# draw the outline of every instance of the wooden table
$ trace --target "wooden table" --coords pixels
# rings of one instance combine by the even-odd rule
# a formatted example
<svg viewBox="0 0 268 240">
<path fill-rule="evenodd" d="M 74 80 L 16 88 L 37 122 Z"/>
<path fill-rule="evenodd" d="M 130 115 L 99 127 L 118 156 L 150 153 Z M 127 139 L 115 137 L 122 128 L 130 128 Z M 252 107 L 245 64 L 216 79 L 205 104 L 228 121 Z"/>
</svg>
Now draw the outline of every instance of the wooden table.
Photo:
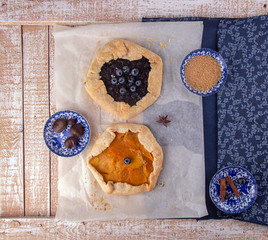
<svg viewBox="0 0 268 240">
<path fill-rule="evenodd" d="M 44 124 L 49 116 L 55 112 L 55 107 L 51 105 L 50 101 L 53 88 L 53 64 L 54 46 L 52 32 L 53 24 L 78 25 L 96 22 L 116 22 L 141 21 L 141 17 L 168 17 L 191 16 L 230 17 L 243 17 L 264 14 L 268 14 L 267 0 L 252 1 L 218 0 L 185 0 L 181 1 L 167 0 L 142 1 L 128 0 L 77 1 L 65 0 L 47 1 L 0 0 L 0 47 L 1 51 L 0 62 L 0 105 L 1 109 L 0 118 L 1 123 L 0 134 L 0 177 L 0 239 L 87 239 L 91 238 L 110 239 L 187 239 L 268 239 L 268 227 L 232 220 L 213 220 L 207 221 L 185 220 L 137 220 L 115 221 L 100 221 L 76 223 L 56 221 L 54 217 L 57 206 L 57 157 L 49 152 L 44 143 L 42 133 Z"/>
</svg>

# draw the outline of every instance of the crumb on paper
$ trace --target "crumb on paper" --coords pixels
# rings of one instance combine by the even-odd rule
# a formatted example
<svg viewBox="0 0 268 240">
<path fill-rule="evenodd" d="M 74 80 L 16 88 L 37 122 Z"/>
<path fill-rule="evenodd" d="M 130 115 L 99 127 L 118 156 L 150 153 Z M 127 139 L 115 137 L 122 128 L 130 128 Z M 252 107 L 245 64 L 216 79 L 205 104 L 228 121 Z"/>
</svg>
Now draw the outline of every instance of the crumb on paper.
<svg viewBox="0 0 268 240">
<path fill-rule="evenodd" d="M 111 210 L 112 208 L 112 207 L 109 203 L 105 202 L 105 201 L 104 197 L 98 198 L 96 196 L 94 197 L 93 198 L 91 194 L 88 199 L 91 206 L 93 208 L 96 210 L 100 211 L 104 211 Z"/>
<path fill-rule="evenodd" d="M 115 123 L 117 122 L 116 119 L 113 119 L 112 122 Z"/>
<path fill-rule="evenodd" d="M 169 37 L 169 42 L 171 42 L 171 40 L 175 39 L 173 37 Z"/>
<path fill-rule="evenodd" d="M 165 185 L 165 183 L 163 182 L 159 182 L 158 186 L 159 184 L 159 186 L 164 187 Z"/>
<path fill-rule="evenodd" d="M 170 62 L 174 61 L 173 60 L 172 56 L 171 58 L 170 56 Z"/>
<path fill-rule="evenodd" d="M 151 44 L 149 42 L 147 45 L 147 48 L 151 49 L 149 48 L 151 48 Z"/>
<path fill-rule="evenodd" d="M 96 42 L 98 43 L 96 44 L 100 44 L 101 40 L 100 40 Z"/>
<path fill-rule="evenodd" d="M 165 49 L 167 46 L 168 45 L 164 42 L 160 42 L 160 45 L 164 47 Z"/>
<path fill-rule="evenodd" d="M 173 205 L 171 205 L 171 207 L 173 210 L 177 210 L 177 207 Z"/>
<path fill-rule="evenodd" d="M 93 182 L 94 186 L 97 186 L 97 181 L 95 179 Z"/>
<path fill-rule="evenodd" d="M 146 40 L 151 42 L 155 42 L 158 41 L 154 38 L 148 38 Z"/>
</svg>

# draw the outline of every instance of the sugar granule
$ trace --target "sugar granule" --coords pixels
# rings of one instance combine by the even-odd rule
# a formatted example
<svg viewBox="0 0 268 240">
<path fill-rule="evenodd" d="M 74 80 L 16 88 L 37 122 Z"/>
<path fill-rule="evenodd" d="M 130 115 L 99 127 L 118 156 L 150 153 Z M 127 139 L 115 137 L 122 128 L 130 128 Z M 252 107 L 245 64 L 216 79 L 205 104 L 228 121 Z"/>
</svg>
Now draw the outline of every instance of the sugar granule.
<svg viewBox="0 0 268 240">
<path fill-rule="evenodd" d="M 185 76 L 186 80 L 190 87 L 197 90 L 202 91 L 206 91 L 215 86 L 221 76 L 221 71 L 219 63 L 213 58 L 209 56 L 197 56 L 193 58 L 186 64 L 185 69 Z"/>
</svg>

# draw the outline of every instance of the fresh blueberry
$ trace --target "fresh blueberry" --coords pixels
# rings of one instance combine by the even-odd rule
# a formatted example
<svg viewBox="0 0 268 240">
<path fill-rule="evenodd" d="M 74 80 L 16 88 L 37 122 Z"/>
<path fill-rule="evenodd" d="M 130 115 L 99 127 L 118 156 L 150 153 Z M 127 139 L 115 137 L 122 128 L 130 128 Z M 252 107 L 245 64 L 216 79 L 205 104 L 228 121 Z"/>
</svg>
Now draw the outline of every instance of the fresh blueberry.
<svg viewBox="0 0 268 240">
<path fill-rule="evenodd" d="M 123 66 L 123 68 L 122 69 L 124 74 L 128 74 L 130 69 L 129 68 L 128 66 Z"/>
<path fill-rule="evenodd" d="M 135 79 L 133 76 L 130 76 L 128 79 L 129 84 L 130 83 L 134 83 Z"/>
<path fill-rule="evenodd" d="M 121 77 L 123 73 L 121 69 L 116 69 L 116 75 L 120 77 L 120 75 Z"/>
<path fill-rule="evenodd" d="M 139 80 L 138 79 L 135 83 L 136 86 L 140 86 L 141 85 L 141 81 Z"/>
<path fill-rule="evenodd" d="M 124 163 L 128 165 L 129 164 L 131 163 L 131 159 L 127 157 L 127 158 L 124 159 Z"/>
<path fill-rule="evenodd" d="M 125 82 L 125 78 L 124 77 L 120 77 L 119 79 L 119 83 L 122 84 Z"/>
<path fill-rule="evenodd" d="M 133 92 L 137 91 L 136 90 L 136 85 L 135 87 L 134 85 L 130 87 L 130 91 Z"/>
<path fill-rule="evenodd" d="M 117 80 L 114 76 L 112 79 L 111 77 L 111 84 L 113 85 L 117 84 Z"/>
<path fill-rule="evenodd" d="M 137 76 L 139 74 L 139 70 L 137 68 L 133 68 L 131 71 L 131 75 L 133 76 Z"/>
<path fill-rule="evenodd" d="M 119 91 L 121 95 L 123 95 L 127 92 L 125 88 L 123 87 L 121 87 Z"/>
</svg>

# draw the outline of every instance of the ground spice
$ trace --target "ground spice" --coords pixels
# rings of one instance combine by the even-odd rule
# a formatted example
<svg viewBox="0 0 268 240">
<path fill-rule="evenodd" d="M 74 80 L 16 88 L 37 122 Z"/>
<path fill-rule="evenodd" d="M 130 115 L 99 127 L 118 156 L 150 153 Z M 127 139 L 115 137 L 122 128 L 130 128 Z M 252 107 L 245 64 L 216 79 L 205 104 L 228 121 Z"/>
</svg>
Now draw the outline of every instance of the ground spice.
<svg viewBox="0 0 268 240">
<path fill-rule="evenodd" d="M 186 64 L 185 69 L 185 78 L 190 87 L 191 87 L 196 90 L 201 91 L 206 91 L 215 86 L 221 76 L 221 71 L 220 66 L 217 61 L 213 58 L 209 56 L 197 56 L 193 58 Z"/>
</svg>

